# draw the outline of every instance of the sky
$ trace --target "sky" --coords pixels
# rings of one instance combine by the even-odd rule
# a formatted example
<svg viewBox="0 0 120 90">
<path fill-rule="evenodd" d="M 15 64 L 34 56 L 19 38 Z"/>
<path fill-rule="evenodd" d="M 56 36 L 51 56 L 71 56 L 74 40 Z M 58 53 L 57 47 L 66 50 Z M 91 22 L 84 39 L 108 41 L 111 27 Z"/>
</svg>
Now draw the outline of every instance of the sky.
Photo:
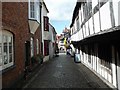
<svg viewBox="0 0 120 90">
<path fill-rule="evenodd" d="M 61 34 L 63 30 L 66 26 L 68 29 L 70 25 L 72 20 L 73 11 L 75 7 L 76 3 L 77 0 L 44 0 L 49 11 L 48 15 L 50 22 L 54 27 L 55 28 L 57 33 L 60 34 Z"/>
</svg>

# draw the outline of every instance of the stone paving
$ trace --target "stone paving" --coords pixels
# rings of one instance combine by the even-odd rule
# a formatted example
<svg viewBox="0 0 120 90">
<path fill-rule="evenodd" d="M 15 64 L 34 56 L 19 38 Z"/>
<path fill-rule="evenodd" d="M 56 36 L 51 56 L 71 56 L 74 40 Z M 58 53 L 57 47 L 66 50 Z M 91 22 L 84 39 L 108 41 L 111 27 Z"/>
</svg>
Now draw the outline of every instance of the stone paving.
<svg viewBox="0 0 120 90">
<path fill-rule="evenodd" d="M 93 89 L 104 88 L 109 90 L 110 88 L 104 83 L 92 72 L 82 64 L 80 63 L 74 63 L 74 61 L 72 57 L 68 55 L 64 54 L 66 53 L 61 53 L 60 52 L 59 57 L 55 57 L 54 59 L 48 61 L 47 63 L 43 64 L 43 66 L 39 69 L 38 67 L 38 69 L 31 79 L 22 87 L 25 88 L 91 88 Z"/>
</svg>

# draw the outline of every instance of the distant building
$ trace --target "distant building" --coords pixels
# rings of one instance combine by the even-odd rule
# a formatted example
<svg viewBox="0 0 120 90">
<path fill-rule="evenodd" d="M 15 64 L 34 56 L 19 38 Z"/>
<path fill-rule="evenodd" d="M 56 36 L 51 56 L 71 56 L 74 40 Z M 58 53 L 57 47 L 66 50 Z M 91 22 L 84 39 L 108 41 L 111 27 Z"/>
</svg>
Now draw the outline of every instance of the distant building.
<svg viewBox="0 0 120 90">
<path fill-rule="evenodd" d="M 57 33 L 54 27 L 50 24 L 49 25 L 50 37 L 49 47 L 49 51 L 50 59 L 54 57 L 55 53 L 56 45 L 56 35 Z"/>
<path fill-rule="evenodd" d="M 64 51 L 65 50 L 64 41 L 64 34 L 60 34 L 59 37 L 57 34 L 56 38 L 57 36 L 57 41 L 59 50 L 63 50 Z"/>
<path fill-rule="evenodd" d="M 119 89 L 120 90 L 120 49 L 119 45 L 120 47 L 119 41 L 120 43 L 120 22 L 119 24 L 120 16 L 119 10 L 120 2 L 117 0 L 111 0 L 103 1 L 103 2 L 100 0 L 91 0 L 92 2 L 88 1 L 90 0 L 85 0 L 85 2 L 77 2 L 73 13 L 72 22 L 70 26 L 71 30 L 71 41 L 76 49 L 76 51 L 78 51 L 81 58 L 81 62 L 91 70 L 106 83 L 110 86 L 110 87 Z"/>
<path fill-rule="evenodd" d="M 44 57 L 44 62 L 49 60 L 49 47 L 50 37 L 49 24 L 49 17 L 47 15 L 49 12 L 45 3 L 44 0 L 42 0 L 42 14 L 41 18 L 43 19 L 41 19 L 42 25 L 42 50 Z"/>
</svg>

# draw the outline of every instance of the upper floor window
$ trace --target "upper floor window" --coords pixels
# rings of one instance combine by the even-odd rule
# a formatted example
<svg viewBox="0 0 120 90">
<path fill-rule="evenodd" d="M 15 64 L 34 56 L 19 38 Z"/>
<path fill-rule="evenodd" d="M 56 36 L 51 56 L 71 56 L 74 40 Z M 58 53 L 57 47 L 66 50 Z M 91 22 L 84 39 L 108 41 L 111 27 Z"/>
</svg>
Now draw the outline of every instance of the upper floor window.
<svg viewBox="0 0 120 90">
<path fill-rule="evenodd" d="M 49 31 L 49 18 L 46 16 L 44 16 L 44 31 Z"/>
<path fill-rule="evenodd" d="M 40 9 L 41 11 L 40 6 L 40 1 L 38 0 L 29 0 L 29 19 L 34 19 L 38 21 L 39 23 L 40 21 Z"/>
<path fill-rule="evenodd" d="M 34 2 L 30 2 L 30 18 L 35 18 L 35 3 Z"/>
<path fill-rule="evenodd" d="M 2 34 L 1 36 L 0 34 L 0 67 L 1 71 L 3 69 L 5 69 L 13 65 L 14 63 L 14 59 L 13 46 L 13 37 L 12 33 L 11 33 L 7 31 L 3 31 Z"/>
</svg>

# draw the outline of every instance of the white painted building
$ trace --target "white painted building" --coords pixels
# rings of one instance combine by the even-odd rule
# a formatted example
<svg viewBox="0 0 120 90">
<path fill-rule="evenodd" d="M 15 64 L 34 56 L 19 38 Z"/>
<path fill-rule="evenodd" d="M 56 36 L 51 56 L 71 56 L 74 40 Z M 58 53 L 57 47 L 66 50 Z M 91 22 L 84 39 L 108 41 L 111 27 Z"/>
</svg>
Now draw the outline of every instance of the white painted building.
<svg viewBox="0 0 120 90">
<path fill-rule="evenodd" d="M 57 34 L 54 27 L 50 24 L 49 25 L 50 37 L 49 50 L 50 59 L 54 57 L 55 51 L 56 39 L 56 34 Z"/>
<path fill-rule="evenodd" d="M 71 40 L 75 48 L 79 50 L 79 52 L 81 59 L 82 63 L 95 73 L 99 77 L 107 84 L 111 87 L 113 88 L 117 88 L 120 90 L 120 49 L 119 45 L 120 47 L 119 41 L 120 43 L 120 9 L 120 0 L 107 0 L 102 2 L 102 0 L 92 0 L 92 2 L 89 2 L 89 0 L 86 0 L 86 2 L 77 2 L 73 13 L 73 17 L 71 25 L 70 24 L 71 30 Z"/>
<path fill-rule="evenodd" d="M 43 54 L 45 57 L 44 56 L 44 61 L 50 60 L 49 59 L 49 43 L 50 39 L 49 26 L 49 19 L 47 15 L 49 12 L 45 3 L 44 0 L 42 0 L 41 4 L 42 2 L 42 11 L 41 20 L 42 28 L 41 26 L 42 30 L 42 44 L 43 50 Z"/>
</svg>

